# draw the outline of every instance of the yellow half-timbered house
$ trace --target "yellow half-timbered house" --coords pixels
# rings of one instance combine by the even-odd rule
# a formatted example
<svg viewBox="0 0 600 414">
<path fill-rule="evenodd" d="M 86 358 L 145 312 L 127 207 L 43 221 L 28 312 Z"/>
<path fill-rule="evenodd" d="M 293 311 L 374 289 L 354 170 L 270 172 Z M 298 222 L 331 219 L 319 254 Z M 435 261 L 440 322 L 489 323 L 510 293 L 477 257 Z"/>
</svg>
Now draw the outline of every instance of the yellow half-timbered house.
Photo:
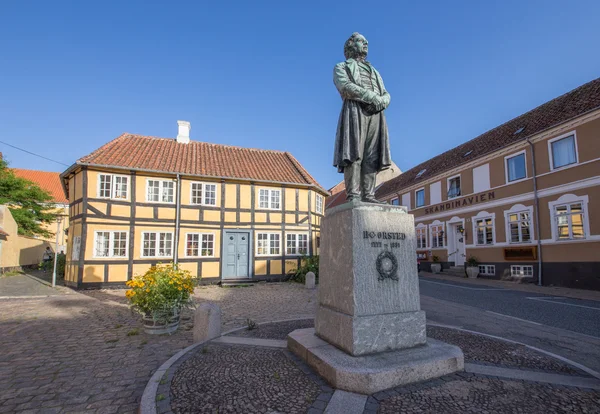
<svg viewBox="0 0 600 414">
<path fill-rule="evenodd" d="M 93 288 L 122 285 L 134 275 L 142 274 L 154 264 L 173 262 L 200 278 L 203 282 L 277 280 L 299 265 L 302 256 L 318 254 L 320 224 L 324 211 L 324 197 L 328 194 L 289 152 L 253 149 L 198 142 L 189 140 L 189 122 L 179 121 L 179 133 L 176 139 L 158 138 L 125 133 L 73 164 L 61 176 L 69 202 L 68 253 L 65 280 L 67 285 L 79 288 Z"/>
</svg>

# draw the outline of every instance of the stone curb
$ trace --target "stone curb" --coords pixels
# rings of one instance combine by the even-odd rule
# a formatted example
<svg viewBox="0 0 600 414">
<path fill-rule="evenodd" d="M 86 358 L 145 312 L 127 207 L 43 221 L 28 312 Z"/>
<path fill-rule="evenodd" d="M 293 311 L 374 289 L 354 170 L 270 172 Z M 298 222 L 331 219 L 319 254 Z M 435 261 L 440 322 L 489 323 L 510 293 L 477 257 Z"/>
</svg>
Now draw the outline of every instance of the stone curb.
<svg viewBox="0 0 600 414">
<path fill-rule="evenodd" d="M 600 379 L 600 373 L 574 361 L 561 356 L 527 344 L 505 338 L 493 335 L 487 334 L 458 327 L 449 325 L 432 323 L 427 323 L 428 325 L 446 328 L 453 329 L 460 331 L 488 337 L 510 343 L 524 346 L 532 350 L 546 355 L 559 360 L 565 363 L 573 366 L 581 370 L 598 379 Z"/>
</svg>

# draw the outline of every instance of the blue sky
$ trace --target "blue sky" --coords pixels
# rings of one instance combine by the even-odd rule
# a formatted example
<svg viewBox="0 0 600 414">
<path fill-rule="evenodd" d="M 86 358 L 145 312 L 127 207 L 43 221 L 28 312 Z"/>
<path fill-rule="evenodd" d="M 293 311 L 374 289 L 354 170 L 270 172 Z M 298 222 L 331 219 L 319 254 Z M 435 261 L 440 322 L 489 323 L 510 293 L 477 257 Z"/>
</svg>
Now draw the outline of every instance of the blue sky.
<svg viewBox="0 0 600 414">
<path fill-rule="evenodd" d="M 343 43 L 354 30 L 363 33 L 369 41 L 369 60 L 378 68 L 393 99 L 387 113 L 393 159 L 404 171 L 584 83 L 600 76 L 600 56 L 598 52 L 600 1 L 491 1 L 419 2 L 397 1 L 292 2 L 276 1 L 171 2 L 159 1 L 2 1 L 0 13 L 0 140 L 69 164 L 124 132 L 174 138 L 178 119 L 191 121 L 193 140 L 260 148 L 290 151 L 324 187 L 329 188 L 343 178 L 331 164 L 335 131 L 341 101 L 332 81 L 333 66 L 343 59 Z M 58 171 L 67 168 L 0 144 L 0 149 L 13 167 Z"/>
</svg>

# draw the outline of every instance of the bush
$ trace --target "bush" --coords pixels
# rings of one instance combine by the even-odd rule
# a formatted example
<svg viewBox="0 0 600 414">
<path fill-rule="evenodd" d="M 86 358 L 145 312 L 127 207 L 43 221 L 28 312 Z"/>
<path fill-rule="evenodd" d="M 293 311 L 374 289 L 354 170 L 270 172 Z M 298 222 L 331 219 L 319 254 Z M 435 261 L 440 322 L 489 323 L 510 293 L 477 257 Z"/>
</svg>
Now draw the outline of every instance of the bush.
<svg viewBox="0 0 600 414">
<path fill-rule="evenodd" d="M 466 262 L 467 263 L 467 267 L 474 267 L 478 266 L 479 263 L 476 257 L 474 256 L 470 256 Z"/>
<path fill-rule="evenodd" d="M 301 260 L 301 266 L 297 269 L 291 272 L 290 273 L 290 280 L 300 283 L 305 283 L 306 274 L 309 272 L 314 272 L 316 281 L 318 281 L 319 271 L 319 255 L 314 255 L 312 256 L 303 256 Z"/>
<path fill-rule="evenodd" d="M 58 254 L 57 257 L 57 275 L 62 278 L 64 278 L 65 272 L 66 259 L 66 255 L 64 254 Z"/>
<path fill-rule="evenodd" d="M 143 315 L 150 316 L 156 321 L 166 321 L 173 316 L 173 311 L 179 311 L 185 307 L 192 307 L 192 301 L 190 297 L 194 290 L 195 280 L 191 275 L 189 271 L 179 269 L 177 265 L 171 264 L 165 265 L 159 264 L 152 267 L 142 276 L 136 276 L 131 280 L 126 283 L 130 289 L 126 291 L 126 296 L 130 301 L 132 309 Z"/>
</svg>

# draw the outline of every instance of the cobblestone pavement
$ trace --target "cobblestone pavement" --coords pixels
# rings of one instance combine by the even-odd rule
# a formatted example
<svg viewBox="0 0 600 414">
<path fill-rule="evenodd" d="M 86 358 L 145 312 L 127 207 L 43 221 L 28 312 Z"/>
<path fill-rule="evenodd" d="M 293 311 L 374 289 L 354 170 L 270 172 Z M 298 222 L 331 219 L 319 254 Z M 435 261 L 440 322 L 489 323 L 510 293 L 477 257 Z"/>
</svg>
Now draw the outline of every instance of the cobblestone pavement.
<svg viewBox="0 0 600 414">
<path fill-rule="evenodd" d="M 136 411 L 145 386 L 154 371 L 175 353 L 192 344 L 191 321 L 189 313 L 178 332 L 170 336 L 149 336 L 142 331 L 139 317 L 129 311 L 123 290 L 111 290 L 76 292 L 69 290 L 69 294 L 37 299 L 0 299 L 0 413 L 35 412 L 53 413 L 64 412 L 132 413 Z M 267 284 L 244 289 L 209 287 L 196 289 L 196 301 L 209 300 L 222 305 L 224 327 L 244 326 L 246 318 L 262 321 L 312 316 L 317 293 L 292 284 Z"/>
<path fill-rule="evenodd" d="M 366 408 L 371 412 L 379 408 L 378 413 L 386 414 L 407 413 L 443 413 L 448 414 L 479 413 L 497 414 L 514 413 L 600 413 L 600 392 L 589 390 L 581 390 L 576 388 L 511 380 L 504 380 L 471 374 L 459 373 L 411 386 L 397 388 L 376 394 L 368 399 Z"/>
<path fill-rule="evenodd" d="M 209 344 L 195 351 L 192 356 L 180 365 L 173 377 L 171 384 L 170 407 L 174 413 L 306 413 L 321 393 L 321 387 L 307 375 L 303 373 L 281 349 Z"/>
<path fill-rule="evenodd" d="M 289 333 L 297 329 L 311 328 L 314 327 L 314 318 L 306 319 L 274 323 L 268 323 L 260 325 L 255 329 L 250 330 L 246 329 L 234 332 L 228 335 L 232 336 L 261 338 L 264 339 L 270 339 L 285 340 Z"/>
<path fill-rule="evenodd" d="M 491 364 L 497 366 L 549 372 L 582 376 L 590 376 L 585 372 L 579 370 L 556 359 L 534 351 L 522 345 L 509 343 L 480 335 L 465 332 L 453 329 L 427 325 L 427 336 L 447 343 L 459 346 L 464 353 L 465 361 L 481 364 Z"/>
<path fill-rule="evenodd" d="M 61 288 L 55 289 L 39 282 L 34 279 L 22 274 L 16 274 L 18 275 L 6 276 L 0 276 L 0 297 L 35 296 L 49 296 L 62 294 Z"/>
</svg>

